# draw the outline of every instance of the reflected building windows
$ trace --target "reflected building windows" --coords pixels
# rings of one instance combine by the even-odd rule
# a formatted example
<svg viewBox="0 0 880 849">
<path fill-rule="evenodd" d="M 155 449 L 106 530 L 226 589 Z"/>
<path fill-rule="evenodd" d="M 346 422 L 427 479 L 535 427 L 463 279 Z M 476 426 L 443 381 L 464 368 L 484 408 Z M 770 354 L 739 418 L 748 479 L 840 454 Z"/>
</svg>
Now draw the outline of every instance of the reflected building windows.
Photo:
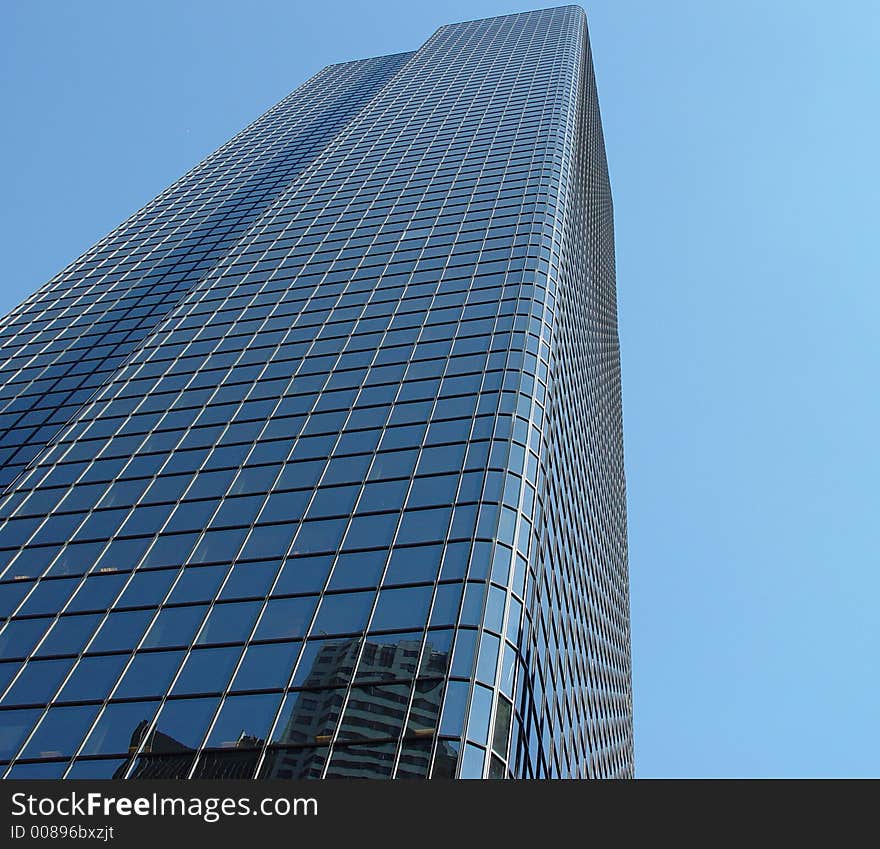
<svg viewBox="0 0 880 849">
<path fill-rule="evenodd" d="M 417 51 L 327 66 L 53 278 L 0 323 L 0 774 L 7 777 L 128 778 L 515 778 L 628 776 L 633 772 L 626 537 L 612 208 L 585 16 L 573 6 L 443 26 Z"/>
</svg>

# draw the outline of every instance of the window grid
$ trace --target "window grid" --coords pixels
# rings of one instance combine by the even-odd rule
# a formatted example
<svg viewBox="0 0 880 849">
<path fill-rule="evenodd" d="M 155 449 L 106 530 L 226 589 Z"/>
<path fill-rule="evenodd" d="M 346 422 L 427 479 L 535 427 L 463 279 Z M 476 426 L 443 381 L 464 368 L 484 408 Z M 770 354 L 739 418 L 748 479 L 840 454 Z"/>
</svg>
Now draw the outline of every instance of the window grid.
<svg viewBox="0 0 880 849">
<path fill-rule="evenodd" d="M 65 299 L 65 272 L 0 324 L 0 346 L 17 346 L 7 390 L 59 403 L 24 362 L 44 362 L 71 339 L 65 323 L 81 300 L 86 343 L 97 309 L 122 310 L 131 252 L 142 243 L 173 244 L 180 285 L 155 302 L 155 319 L 83 394 L 0 503 L 0 602 L 9 621 L 0 635 L 0 711 L 12 730 L 2 759 L 8 776 L 127 777 L 595 777 L 632 774 L 632 747 L 624 499 L 610 196 L 583 12 L 568 7 L 442 27 L 417 53 L 330 66 L 77 261 L 83 293 Z M 283 177 L 245 197 L 235 237 L 202 266 L 185 268 L 201 244 L 198 211 L 219 202 L 248 158 L 263 152 L 286 162 Z M 318 130 L 321 97 L 341 87 L 335 123 Z M 166 273 L 156 252 L 133 255 L 149 275 Z M 103 292 L 99 267 L 106 255 L 120 276 Z M 0 413 L 0 430 L 19 421 L 15 398 Z M 29 337 L 14 321 L 44 329 Z"/>
</svg>

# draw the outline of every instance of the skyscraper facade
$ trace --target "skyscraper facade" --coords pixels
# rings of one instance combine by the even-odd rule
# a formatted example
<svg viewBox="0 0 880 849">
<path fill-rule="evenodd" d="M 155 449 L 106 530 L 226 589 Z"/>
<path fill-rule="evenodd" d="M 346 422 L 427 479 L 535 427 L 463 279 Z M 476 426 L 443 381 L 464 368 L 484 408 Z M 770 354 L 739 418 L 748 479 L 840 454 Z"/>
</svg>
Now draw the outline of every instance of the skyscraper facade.
<svg viewBox="0 0 880 849">
<path fill-rule="evenodd" d="M 573 6 L 442 26 L 418 51 L 326 67 L 97 244 L 0 321 L 0 722 L 0 773 L 5 777 L 236 778 L 625 777 L 633 770 L 625 497 L 611 198 L 585 16 Z"/>
</svg>

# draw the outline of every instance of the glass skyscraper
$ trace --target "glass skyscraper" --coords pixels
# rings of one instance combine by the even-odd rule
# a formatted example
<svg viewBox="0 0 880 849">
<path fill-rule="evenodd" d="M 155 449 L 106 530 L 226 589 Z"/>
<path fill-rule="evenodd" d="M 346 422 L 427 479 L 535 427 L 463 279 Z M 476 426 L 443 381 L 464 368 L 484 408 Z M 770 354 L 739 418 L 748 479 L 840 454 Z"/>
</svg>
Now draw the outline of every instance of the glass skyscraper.
<svg viewBox="0 0 880 849">
<path fill-rule="evenodd" d="M 444 26 L 416 51 L 325 68 L 139 211 L 0 321 L 0 773 L 5 777 L 376 777 L 626 777 L 633 769 L 625 496 L 611 197 L 584 12 L 572 6 Z"/>
</svg>

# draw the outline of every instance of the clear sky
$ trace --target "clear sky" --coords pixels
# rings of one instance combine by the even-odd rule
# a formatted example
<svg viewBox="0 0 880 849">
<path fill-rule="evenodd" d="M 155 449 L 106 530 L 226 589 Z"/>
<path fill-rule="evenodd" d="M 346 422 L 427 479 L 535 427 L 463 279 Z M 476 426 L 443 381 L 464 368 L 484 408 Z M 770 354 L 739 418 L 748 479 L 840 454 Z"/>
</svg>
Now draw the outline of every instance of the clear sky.
<svg viewBox="0 0 880 849">
<path fill-rule="evenodd" d="M 880 776 L 880 581 L 877 438 L 880 433 L 877 236 L 880 64 L 880 5 L 873 1 L 741 0 L 736 3 L 672 0 L 597 0 L 587 4 L 615 203 L 628 495 L 637 774 L 641 776 Z M 291 2 L 287 0 L 152 0 L 148 3 L 5 0 L 0 6 L 0 187 L 1 313 L 6 311 L 255 117 L 327 63 L 418 48 L 439 24 L 545 6 L 500 2 Z"/>
</svg>

